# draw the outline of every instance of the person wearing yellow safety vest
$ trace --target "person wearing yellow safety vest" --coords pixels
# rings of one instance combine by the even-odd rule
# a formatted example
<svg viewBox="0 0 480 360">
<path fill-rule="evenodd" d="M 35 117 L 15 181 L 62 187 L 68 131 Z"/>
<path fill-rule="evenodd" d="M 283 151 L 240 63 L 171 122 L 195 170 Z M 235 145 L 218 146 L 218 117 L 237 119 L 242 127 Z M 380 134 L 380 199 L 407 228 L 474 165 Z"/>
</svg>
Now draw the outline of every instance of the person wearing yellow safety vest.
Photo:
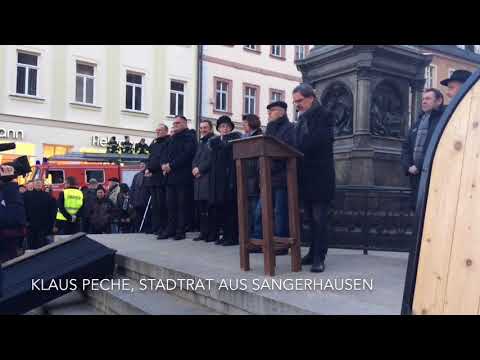
<svg viewBox="0 0 480 360">
<path fill-rule="evenodd" d="M 56 225 L 59 235 L 69 235 L 74 234 L 80 231 L 80 219 L 82 216 L 84 204 L 83 193 L 78 188 L 76 180 L 74 177 L 67 177 L 64 191 L 59 195 L 58 202 L 58 210 L 56 220 Z"/>
</svg>

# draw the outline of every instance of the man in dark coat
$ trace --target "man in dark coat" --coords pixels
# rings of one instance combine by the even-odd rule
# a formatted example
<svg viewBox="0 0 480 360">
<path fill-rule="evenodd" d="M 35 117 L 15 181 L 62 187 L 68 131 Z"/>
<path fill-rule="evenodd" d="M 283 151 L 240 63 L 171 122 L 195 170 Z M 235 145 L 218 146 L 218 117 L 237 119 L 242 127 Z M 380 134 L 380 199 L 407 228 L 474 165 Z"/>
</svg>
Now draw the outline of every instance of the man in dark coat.
<svg viewBox="0 0 480 360">
<path fill-rule="evenodd" d="M 111 226 L 110 225 L 112 220 L 114 205 L 110 199 L 106 195 L 105 189 L 99 184 L 96 191 L 96 198 L 92 205 L 88 208 L 88 214 L 90 226 L 90 232 L 94 234 L 106 234 L 110 233 Z"/>
<path fill-rule="evenodd" d="M 136 143 L 134 148 L 134 152 L 137 154 L 148 154 L 149 148 L 149 147 L 145 142 L 145 138 L 142 138 L 139 143 Z"/>
<path fill-rule="evenodd" d="M 147 208 L 147 206 L 150 194 L 149 187 L 146 180 L 145 173 L 146 168 L 144 163 L 142 163 L 142 167 L 140 171 L 135 175 L 132 181 L 132 185 L 130 191 L 131 201 L 137 215 L 134 220 L 136 220 L 134 226 L 135 231 L 139 231 L 140 225 Z M 144 228 L 146 228 L 146 224 L 144 222 Z"/>
<path fill-rule="evenodd" d="M 191 165 L 196 152 L 197 142 L 195 135 L 188 128 L 187 119 L 183 116 L 176 116 L 173 122 L 173 129 L 174 133 L 166 144 L 165 156 L 161 167 L 163 172 L 166 176 L 167 194 L 168 223 L 166 229 L 159 239 L 167 239 L 172 237 L 176 240 L 181 240 L 186 238 L 185 232 L 188 219 L 188 203 L 189 189 L 193 181 Z"/>
<path fill-rule="evenodd" d="M 192 162 L 192 174 L 194 178 L 194 199 L 196 208 L 199 215 L 200 231 L 200 235 L 192 240 L 194 241 L 207 240 L 210 232 L 215 231 L 212 228 L 214 224 L 208 201 L 209 197 L 209 174 L 211 165 L 210 150 L 208 143 L 209 139 L 214 136 L 212 122 L 209 120 L 204 120 L 199 123 L 200 139 L 195 156 Z"/>
<path fill-rule="evenodd" d="M 166 150 L 166 146 L 170 137 L 168 134 L 168 127 L 161 123 L 156 130 L 157 137 L 151 144 L 149 150 L 149 158 L 147 164 L 147 169 L 144 175 L 149 179 L 152 209 L 151 218 L 152 232 L 158 236 L 160 236 L 165 231 L 167 224 L 166 186 L 166 179 L 161 168 Z"/>
<path fill-rule="evenodd" d="M 20 244 L 25 235 L 26 216 L 24 207 L 23 198 L 19 192 L 17 183 L 13 181 L 4 181 L 0 179 L 0 263 L 5 262 L 17 256 L 17 252 Z M 9 176 L 13 175 L 14 171 L 13 167 L 4 165 L 0 165 L 0 176 Z"/>
<path fill-rule="evenodd" d="M 43 182 L 40 178 L 34 181 L 34 190 L 25 196 L 25 207 L 28 233 L 27 237 L 28 249 L 37 249 L 48 244 L 47 236 L 52 235 L 57 211 L 56 203 L 52 202 L 51 197 L 49 194 L 43 191 Z"/>
<path fill-rule="evenodd" d="M 309 252 L 302 261 L 303 265 L 312 264 L 311 272 L 323 272 L 325 268 L 324 262 L 328 248 L 328 212 L 335 193 L 335 173 L 333 153 L 334 131 L 334 116 L 319 103 L 312 87 L 307 84 L 300 84 L 293 90 L 293 100 L 299 112 L 298 122 L 295 129 L 295 140 L 297 148 L 305 155 L 299 167 L 299 190 L 304 209 L 305 217 L 308 221 L 312 230 L 312 241 Z"/>
<path fill-rule="evenodd" d="M 84 197 L 84 208 L 85 214 L 89 214 L 90 208 L 97 198 L 96 194 L 98 186 L 98 182 L 95 178 L 91 178 L 88 182 L 88 187 L 84 190 L 82 190 Z M 84 216 L 82 220 L 82 231 L 87 233 L 90 232 L 90 227 L 89 222 L 90 216 Z"/>
<path fill-rule="evenodd" d="M 288 237 L 289 235 L 287 179 L 286 160 L 272 160 L 272 166 L 271 173 L 274 216 L 274 235 L 280 237 Z M 268 124 L 265 133 L 265 135 L 274 137 L 279 140 L 291 146 L 295 146 L 295 134 L 294 125 L 289 120 L 286 112 L 288 107 L 286 103 L 282 101 L 277 101 L 267 105 L 268 115 Z M 261 213 L 262 209 L 260 200 L 258 201 L 255 214 L 255 224 L 253 238 L 263 239 L 262 228 L 262 222 Z M 288 249 L 285 250 L 280 254 L 288 254 Z"/>
<path fill-rule="evenodd" d="M 248 201 L 249 234 L 252 238 L 253 236 L 255 221 L 255 211 L 260 197 L 259 176 L 259 172 L 258 159 L 248 159 L 246 162 L 246 182 Z M 248 114 L 243 116 L 243 121 L 244 137 L 250 137 L 262 135 L 263 133 L 260 120 L 258 116 L 254 114 Z M 259 246 L 257 250 L 262 250 Z"/>
<path fill-rule="evenodd" d="M 209 186 L 210 202 L 214 209 L 215 231 L 209 235 L 211 241 L 215 241 L 215 244 L 220 245 L 229 246 L 238 244 L 238 214 L 236 190 L 236 171 L 233 158 L 233 146 L 230 141 L 242 138 L 240 132 L 233 132 L 234 124 L 228 116 L 222 116 L 217 120 L 216 129 L 220 132 L 220 136 L 213 137 L 209 142 L 211 153 L 211 166 Z M 223 239 L 219 238 L 219 230 L 223 226 Z"/>
<path fill-rule="evenodd" d="M 402 145 L 402 165 L 405 171 L 405 175 L 409 177 L 412 190 L 412 208 L 416 208 L 416 202 L 421 173 L 425 154 L 431 139 L 431 137 L 444 111 L 444 99 L 442 93 L 437 89 L 431 88 L 425 90 L 422 97 L 422 112 L 416 122 L 411 128 L 405 140 Z"/>
</svg>

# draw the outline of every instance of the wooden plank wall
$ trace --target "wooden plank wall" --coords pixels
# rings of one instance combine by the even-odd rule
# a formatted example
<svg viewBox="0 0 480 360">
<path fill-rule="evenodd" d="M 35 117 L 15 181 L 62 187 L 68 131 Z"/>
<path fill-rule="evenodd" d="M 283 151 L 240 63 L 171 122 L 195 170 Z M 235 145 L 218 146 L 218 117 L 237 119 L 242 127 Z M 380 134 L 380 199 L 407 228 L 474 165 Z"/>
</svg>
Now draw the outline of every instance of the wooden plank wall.
<svg viewBox="0 0 480 360">
<path fill-rule="evenodd" d="M 480 195 L 478 191 L 480 183 L 480 80 L 465 96 L 452 116 L 440 140 L 433 163 L 420 252 L 413 306 L 413 314 L 480 314 Z"/>
</svg>

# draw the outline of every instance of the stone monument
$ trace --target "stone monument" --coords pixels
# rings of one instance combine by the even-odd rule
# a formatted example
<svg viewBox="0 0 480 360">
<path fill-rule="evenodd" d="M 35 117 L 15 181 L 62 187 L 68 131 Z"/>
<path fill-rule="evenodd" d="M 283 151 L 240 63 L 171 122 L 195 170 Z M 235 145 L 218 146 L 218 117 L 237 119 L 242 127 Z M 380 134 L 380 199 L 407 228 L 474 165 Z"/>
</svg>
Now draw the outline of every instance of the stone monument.
<svg viewBox="0 0 480 360">
<path fill-rule="evenodd" d="M 407 250 L 411 244 L 413 227 L 413 211 L 411 207 L 409 185 L 400 163 L 402 143 L 411 124 L 418 115 L 425 81 L 425 67 L 431 62 L 431 58 L 423 54 L 413 46 L 399 45 L 316 45 L 306 58 L 296 63 L 303 76 L 303 80 L 314 87 L 319 101 L 336 115 L 335 140 L 334 150 L 336 163 L 337 191 L 333 218 L 334 226 L 332 246 L 390 250 Z"/>
</svg>

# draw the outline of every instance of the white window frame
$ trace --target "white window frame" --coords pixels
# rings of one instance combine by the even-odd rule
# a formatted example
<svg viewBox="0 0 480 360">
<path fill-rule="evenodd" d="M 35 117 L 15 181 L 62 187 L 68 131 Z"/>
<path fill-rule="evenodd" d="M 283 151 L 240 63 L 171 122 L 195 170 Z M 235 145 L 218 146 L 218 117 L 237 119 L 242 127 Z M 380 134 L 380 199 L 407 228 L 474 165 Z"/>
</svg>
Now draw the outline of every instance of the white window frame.
<svg viewBox="0 0 480 360">
<path fill-rule="evenodd" d="M 474 45 L 474 51 L 476 54 L 480 54 L 480 45 Z"/>
<path fill-rule="evenodd" d="M 97 75 L 96 67 L 97 67 L 95 63 L 89 63 L 84 61 L 76 60 L 75 63 L 75 72 L 74 95 L 74 102 L 76 103 L 90 105 L 96 105 L 96 73 Z M 86 102 L 86 83 L 87 79 L 93 79 L 93 90 L 92 103 Z M 78 101 L 76 98 L 76 83 L 77 77 L 82 77 L 83 84 L 83 88 L 82 101 Z M 93 76 L 84 74 L 77 73 L 77 64 L 89 66 L 93 67 Z"/>
<path fill-rule="evenodd" d="M 459 48 L 465 50 L 465 45 L 455 45 Z"/>
<path fill-rule="evenodd" d="M 178 108 L 178 99 L 179 95 L 183 95 L 183 115 L 185 116 L 186 93 L 186 87 L 187 83 L 184 81 L 179 80 L 175 79 L 170 79 L 170 94 L 175 94 L 175 113 L 171 114 L 171 109 L 169 109 L 170 115 L 173 116 L 179 115 Z M 176 90 L 172 90 L 171 86 L 173 81 L 174 82 L 175 82 L 183 84 L 184 87 L 183 92 Z M 169 108 L 170 106 L 170 100 L 169 102 Z"/>
<path fill-rule="evenodd" d="M 425 89 L 429 88 L 436 87 L 436 83 L 437 69 L 436 65 L 431 64 L 425 68 Z M 432 69 L 430 76 L 430 77 L 427 76 L 429 68 L 430 69 Z M 429 82 L 428 82 L 430 79 L 430 85 Z"/>
<path fill-rule="evenodd" d="M 229 92 L 229 83 L 226 81 L 221 80 L 217 80 L 215 83 L 215 110 L 218 111 L 224 112 L 228 112 L 229 106 L 228 102 Z M 225 100 L 224 109 L 220 108 L 217 107 L 217 101 L 216 101 L 218 93 L 220 93 L 220 102 L 222 102 L 222 96 L 224 93 L 225 97 Z M 219 90 L 217 85 L 220 83 L 221 84 L 221 88 Z M 226 85 L 226 89 L 223 88 L 223 85 Z"/>
<path fill-rule="evenodd" d="M 249 50 L 256 51 L 257 51 L 257 45 L 244 45 L 244 48 Z"/>
<path fill-rule="evenodd" d="M 256 101 L 256 97 L 258 89 L 253 87 L 247 86 L 245 86 L 244 103 L 243 110 L 245 110 L 245 102 L 247 102 L 248 106 L 248 112 L 245 112 L 245 114 L 256 114 L 256 108 L 257 106 Z M 253 100 L 253 112 L 250 107 L 251 103 L 250 100 Z M 255 95 L 251 95 L 250 91 L 253 90 Z"/>
<path fill-rule="evenodd" d="M 128 111 L 139 112 L 143 112 L 144 108 L 144 103 L 145 91 L 144 93 L 145 74 L 130 70 L 126 70 L 125 77 L 125 109 Z M 132 96 L 132 108 L 130 109 L 126 107 L 127 87 L 127 86 L 131 86 L 133 87 Z M 128 74 L 137 75 L 141 77 L 141 84 L 133 83 L 127 81 L 126 79 Z M 135 109 L 135 100 L 136 88 L 141 88 L 140 109 L 140 110 Z"/>
<path fill-rule="evenodd" d="M 271 97 L 270 101 L 273 102 L 279 101 L 283 101 L 282 98 L 283 93 L 275 90 L 272 90 L 271 93 Z M 274 95 L 279 95 L 279 98 L 278 99 L 274 98 Z"/>
<path fill-rule="evenodd" d="M 282 57 L 282 45 L 271 45 L 270 50 L 270 54 L 273 56 L 278 57 Z M 277 54 L 275 50 L 278 50 L 278 54 Z"/>
<path fill-rule="evenodd" d="M 30 52 L 19 49 L 17 49 L 16 56 L 16 70 L 20 67 L 25 68 L 25 83 L 24 85 L 25 93 L 21 93 L 17 92 L 17 77 L 18 75 L 16 71 L 15 91 L 15 94 L 23 96 L 35 97 L 39 97 L 39 75 L 40 69 L 39 64 L 40 58 L 40 54 Z M 30 69 L 34 69 L 37 71 L 36 80 L 36 92 L 34 95 L 28 94 L 28 82 L 30 75 Z M 19 53 L 21 53 L 37 57 L 37 65 L 24 64 L 18 62 L 18 57 Z"/>
<path fill-rule="evenodd" d="M 300 60 L 305 58 L 306 54 L 306 49 L 305 45 L 295 45 L 295 50 L 294 48 L 295 54 L 295 60 Z M 300 55 L 301 52 L 302 56 L 301 57 L 297 55 Z M 298 52 L 297 50 L 298 48 Z"/>
</svg>

